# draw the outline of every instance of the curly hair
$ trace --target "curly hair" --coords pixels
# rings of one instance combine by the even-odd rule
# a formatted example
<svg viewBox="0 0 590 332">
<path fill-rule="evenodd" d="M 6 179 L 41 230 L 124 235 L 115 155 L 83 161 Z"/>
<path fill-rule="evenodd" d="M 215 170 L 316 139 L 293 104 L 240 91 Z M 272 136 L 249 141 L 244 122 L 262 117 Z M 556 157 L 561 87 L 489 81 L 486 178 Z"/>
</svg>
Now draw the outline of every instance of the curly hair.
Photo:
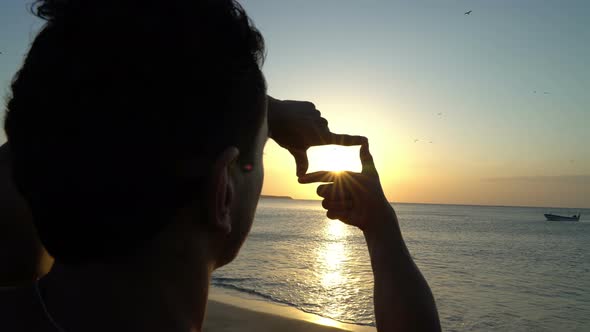
<svg viewBox="0 0 590 332">
<path fill-rule="evenodd" d="M 41 240 L 50 254 L 60 261 L 73 264 L 96 260 L 105 260 L 138 247 L 168 223 L 175 211 L 192 198 L 207 179 L 188 180 L 180 177 L 176 171 L 182 162 L 195 158 L 209 162 L 227 146 L 237 146 L 241 152 L 240 158 L 248 159 L 263 117 L 266 86 L 261 68 L 264 57 L 264 38 L 253 25 L 241 6 L 233 0 L 43 0 L 33 4 L 34 14 L 48 21 L 33 42 L 22 67 L 15 76 L 7 106 L 5 128 L 10 145 L 15 183 L 30 207 Z"/>
</svg>

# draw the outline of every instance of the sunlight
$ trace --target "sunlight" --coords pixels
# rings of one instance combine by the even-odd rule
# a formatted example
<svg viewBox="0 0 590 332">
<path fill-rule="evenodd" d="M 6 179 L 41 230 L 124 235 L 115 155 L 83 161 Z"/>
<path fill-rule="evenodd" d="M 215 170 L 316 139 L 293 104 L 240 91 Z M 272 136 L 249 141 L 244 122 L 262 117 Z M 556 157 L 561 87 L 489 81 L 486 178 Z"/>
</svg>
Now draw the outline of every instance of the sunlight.
<svg viewBox="0 0 590 332">
<path fill-rule="evenodd" d="M 324 235 L 327 241 L 319 250 L 317 258 L 318 263 L 321 267 L 322 274 L 320 277 L 322 285 L 326 288 L 334 288 L 346 282 L 346 278 L 342 273 L 342 263 L 348 259 L 348 251 L 345 245 L 345 240 L 347 233 L 346 225 L 341 222 L 333 220 L 327 220 L 324 230 Z"/>
<path fill-rule="evenodd" d="M 313 323 L 325 326 L 327 326 L 339 328 L 343 327 L 343 324 L 332 319 L 316 315 L 315 317 L 314 315 L 312 320 L 311 320 Z"/>
<path fill-rule="evenodd" d="M 321 171 L 333 171 L 337 172 L 346 171 L 360 172 L 362 168 L 359 157 L 359 146 L 355 146 L 349 147 L 333 145 L 324 145 L 326 146 L 311 147 L 307 152 L 309 163 L 309 167 L 308 172 Z"/>
<path fill-rule="evenodd" d="M 326 219 L 324 224 L 323 235 L 324 240 L 321 245 L 316 248 L 316 265 L 315 270 L 319 272 L 316 274 L 323 293 L 334 296 L 340 296 L 343 288 L 350 282 L 348 279 L 349 274 L 346 268 L 346 262 L 350 260 L 351 251 L 347 246 L 347 240 L 349 233 L 348 226 L 339 221 Z M 343 315 L 344 307 L 339 305 L 324 307 L 322 315 L 333 317 L 339 317 Z M 322 324 L 326 325 L 324 321 Z"/>
<path fill-rule="evenodd" d="M 339 221 L 335 220 L 331 220 L 327 219 L 326 226 L 324 230 L 326 237 L 332 240 L 339 240 L 344 237 L 347 233 L 347 225 L 346 225 Z"/>
<path fill-rule="evenodd" d="M 342 263 L 346 257 L 344 248 L 344 244 L 339 242 L 328 243 L 323 249 L 322 256 L 322 264 L 325 268 L 322 280 L 331 285 L 336 284 L 341 277 L 339 269 Z"/>
</svg>

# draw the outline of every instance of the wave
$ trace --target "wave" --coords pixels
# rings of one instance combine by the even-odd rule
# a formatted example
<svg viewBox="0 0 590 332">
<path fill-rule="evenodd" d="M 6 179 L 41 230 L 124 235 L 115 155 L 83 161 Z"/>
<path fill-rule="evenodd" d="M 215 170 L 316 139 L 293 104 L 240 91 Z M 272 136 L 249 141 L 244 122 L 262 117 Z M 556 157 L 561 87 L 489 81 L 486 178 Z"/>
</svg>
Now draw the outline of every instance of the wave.
<svg viewBox="0 0 590 332">
<path fill-rule="evenodd" d="M 301 311 L 337 321 L 342 323 L 349 324 L 359 325 L 364 326 L 370 326 L 374 327 L 376 325 L 373 323 L 362 323 L 351 321 L 345 321 L 322 315 L 317 312 L 305 308 L 294 303 L 277 298 L 271 295 L 260 292 L 255 290 L 234 285 L 228 282 L 242 281 L 246 280 L 250 280 L 253 278 L 232 278 L 214 277 L 212 280 L 212 285 L 223 288 L 228 289 L 234 290 L 239 292 L 244 293 L 267 300 L 276 303 L 289 306 L 297 309 Z"/>
<path fill-rule="evenodd" d="M 251 280 L 255 279 L 253 278 L 236 278 L 218 277 L 213 277 L 212 280 L 214 282 L 239 282 Z"/>
<path fill-rule="evenodd" d="M 299 308 L 296 304 L 276 298 L 271 295 L 265 294 L 258 291 L 234 285 L 234 284 L 223 282 L 230 280 L 241 281 L 245 279 L 250 279 L 248 278 L 213 278 L 212 283 L 215 286 L 234 290 L 252 295 L 263 298 L 270 301 L 294 307 Z"/>
</svg>

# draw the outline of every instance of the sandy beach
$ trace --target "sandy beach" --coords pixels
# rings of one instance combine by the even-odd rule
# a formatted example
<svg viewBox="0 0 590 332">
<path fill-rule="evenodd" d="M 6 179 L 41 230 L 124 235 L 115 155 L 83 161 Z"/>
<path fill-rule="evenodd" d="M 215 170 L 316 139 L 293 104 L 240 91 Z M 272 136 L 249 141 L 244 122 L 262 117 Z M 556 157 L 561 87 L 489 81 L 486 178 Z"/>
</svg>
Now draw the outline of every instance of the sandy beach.
<svg viewBox="0 0 590 332">
<path fill-rule="evenodd" d="M 315 331 L 319 332 L 338 331 L 347 331 L 336 328 L 325 326 L 308 322 L 303 320 L 291 319 L 273 314 L 254 311 L 215 301 L 210 301 L 208 305 L 208 310 L 206 320 L 204 326 L 204 331 L 253 331 Z"/>
<path fill-rule="evenodd" d="M 253 331 L 270 331 L 293 332 L 305 331 L 314 332 L 345 331 L 372 332 L 376 331 L 374 328 L 341 323 L 327 318 L 303 312 L 291 307 L 272 303 L 242 296 L 238 296 L 232 292 L 223 289 L 212 287 L 211 289 L 204 327 L 204 331 L 208 332 Z"/>
</svg>

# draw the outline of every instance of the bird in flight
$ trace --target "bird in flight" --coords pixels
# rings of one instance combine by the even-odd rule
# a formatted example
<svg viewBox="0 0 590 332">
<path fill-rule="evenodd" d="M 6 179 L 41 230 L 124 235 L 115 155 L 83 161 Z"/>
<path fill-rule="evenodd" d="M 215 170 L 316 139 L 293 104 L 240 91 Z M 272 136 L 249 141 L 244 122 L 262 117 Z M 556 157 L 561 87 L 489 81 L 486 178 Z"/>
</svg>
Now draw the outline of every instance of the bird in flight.
<svg viewBox="0 0 590 332">
<path fill-rule="evenodd" d="M 464 15 L 470 15 L 472 12 L 472 10 L 470 10 L 466 12 L 465 11 Z"/>
<path fill-rule="evenodd" d="M 551 94 L 548 92 L 544 92 L 545 95 Z"/>
<path fill-rule="evenodd" d="M 420 140 L 418 139 L 414 139 L 414 143 L 418 142 Z"/>
<path fill-rule="evenodd" d="M 438 116 L 442 116 L 442 112 L 438 112 L 440 113 L 437 113 Z"/>
</svg>

